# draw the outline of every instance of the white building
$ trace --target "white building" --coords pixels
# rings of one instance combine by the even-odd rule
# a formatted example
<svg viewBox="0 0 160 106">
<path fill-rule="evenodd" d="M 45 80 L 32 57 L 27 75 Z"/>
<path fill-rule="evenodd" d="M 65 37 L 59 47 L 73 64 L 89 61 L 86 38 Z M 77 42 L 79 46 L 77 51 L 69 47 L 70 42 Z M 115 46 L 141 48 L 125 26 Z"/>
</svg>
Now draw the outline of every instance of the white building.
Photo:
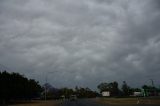
<svg viewBox="0 0 160 106">
<path fill-rule="evenodd" d="M 103 91 L 102 94 L 103 97 L 109 97 L 110 96 L 110 92 L 108 91 Z"/>
<path fill-rule="evenodd" d="M 133 96 L 142 96 L 144 94 L 141 92 L 133 92 Z"/>
</svg>

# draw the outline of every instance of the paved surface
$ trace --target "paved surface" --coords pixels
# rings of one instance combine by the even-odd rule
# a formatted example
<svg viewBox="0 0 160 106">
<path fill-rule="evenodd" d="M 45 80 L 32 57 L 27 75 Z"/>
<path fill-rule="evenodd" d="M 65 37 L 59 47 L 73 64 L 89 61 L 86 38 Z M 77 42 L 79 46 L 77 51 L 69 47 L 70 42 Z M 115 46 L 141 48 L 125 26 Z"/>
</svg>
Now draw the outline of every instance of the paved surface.
<svg viewBox="0 0 160 106">
<path fill-rule="evenodd" d="M 98 104 L 92 101 L 93 100 L 89 100 L 85 99 L 87 100 L 82 100 L 70 101 L 66 101 L 62 102 L 61 106 L 107 106 L 105 105 Z"/>
<path fill-rule="evenodd" d="M 92 100 L 85 99 L 85 100 L 69 101 L 66 101 L 62 102 L 60 106 L 160 106 L 160 105 L 141 105 L 143 104 L 135 105 L 107 105 L 99 104 L 95 102 Z"/>
</svg>

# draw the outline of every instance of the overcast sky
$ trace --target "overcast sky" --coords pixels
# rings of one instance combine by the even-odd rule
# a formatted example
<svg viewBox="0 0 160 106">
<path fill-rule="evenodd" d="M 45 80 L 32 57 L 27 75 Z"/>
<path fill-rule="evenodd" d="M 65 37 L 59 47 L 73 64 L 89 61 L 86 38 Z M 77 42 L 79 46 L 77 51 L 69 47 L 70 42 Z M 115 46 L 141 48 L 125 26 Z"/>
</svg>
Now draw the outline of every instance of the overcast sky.
<svg viewBox="0 0 160 106">
<path fill-rule="evenodd" d="M 117 81 L 120 83 L 125 80 L 131 86 L 140 86 L 144 84 L 151 84 L 150 79 L 153 79 L 156 85 L 160 86 L 160 0 L 0 0 L 0 64 L 2 70 L 7 66 L 7 70 L 21 73 L 27 77 L 37 79 L 42 85 L 44 82 L 45 76 L 47 76 L 48 82 L 57 87 L 75 87 L 76 85 L 81 86 L 87 86 L 93 89 L 101 82 L 106 82 Z"/>
</svg>

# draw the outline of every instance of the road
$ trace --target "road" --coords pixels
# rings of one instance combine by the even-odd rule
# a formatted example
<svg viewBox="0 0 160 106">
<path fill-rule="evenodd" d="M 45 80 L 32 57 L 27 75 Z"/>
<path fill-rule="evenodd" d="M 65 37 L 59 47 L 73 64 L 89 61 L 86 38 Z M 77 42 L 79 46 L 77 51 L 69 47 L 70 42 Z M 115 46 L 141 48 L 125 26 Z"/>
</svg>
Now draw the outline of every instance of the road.
<svg viewBox="0 0 160 106">
<path fill-rule="evenodd" d="M 92 100 L 84 99 L 84 100 L 70 101 L 66 101 L 62 102 L 60 106 L 116 106 L 114 105 L 107 105 L 99 104 L 95 102 Z M 158 105 L 146 105 L 142 104 L 138 104 L 136 105 L 123 105 L 126 106 L 160 106 Z M 120 106 L 124 106 L 122 105 L 117 105 Z"/>
<path fill-rule="evenodd" d="M 60 105 L 63 106 L 107 106 L 105 105 L 98 104 L 92 100 L 84 99 L 83 100 L 71 101 L 65 101 Z"/>
</svg>

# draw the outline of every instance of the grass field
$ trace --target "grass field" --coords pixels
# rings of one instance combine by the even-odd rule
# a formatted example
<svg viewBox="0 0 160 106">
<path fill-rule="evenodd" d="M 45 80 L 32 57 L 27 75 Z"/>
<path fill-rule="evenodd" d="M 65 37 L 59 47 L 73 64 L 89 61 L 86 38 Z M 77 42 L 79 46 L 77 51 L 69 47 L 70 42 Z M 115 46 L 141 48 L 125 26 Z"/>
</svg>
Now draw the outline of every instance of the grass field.
<svg viewBox="0 0 160 106">
<path fill-rule="evenodd" d="M 23 103 L 16 104 L 10 105 L 8 106 L 59 106 L 60 102 L 61 101 L 55 101 L 52 100 L 48 101 L 34 101 Z"/>
<path fill-rule="evenodd" d="M 128 105 L 143 104 L 155 104 L 160 105 L 160 98 L 98 98 L 96 99 L 91 99 L 93 100 L 100 104 L 104 104 L 119 105 Z M 55 101 L 52 100 L 48 101 L 33 101 L 29 102 L 21 103 L 10 105 L 8 106 L 58 106 L 63 102 L 59 101 Z"/>
<path fill-rule="evenodd" d="M 103 104 L 116 104 L 114 105 L 119 104 L 159 104 L 160 106 L 160 98 L 100 98 L 95 100 L 98 101 L 96 102 Z"/>
</svg>

